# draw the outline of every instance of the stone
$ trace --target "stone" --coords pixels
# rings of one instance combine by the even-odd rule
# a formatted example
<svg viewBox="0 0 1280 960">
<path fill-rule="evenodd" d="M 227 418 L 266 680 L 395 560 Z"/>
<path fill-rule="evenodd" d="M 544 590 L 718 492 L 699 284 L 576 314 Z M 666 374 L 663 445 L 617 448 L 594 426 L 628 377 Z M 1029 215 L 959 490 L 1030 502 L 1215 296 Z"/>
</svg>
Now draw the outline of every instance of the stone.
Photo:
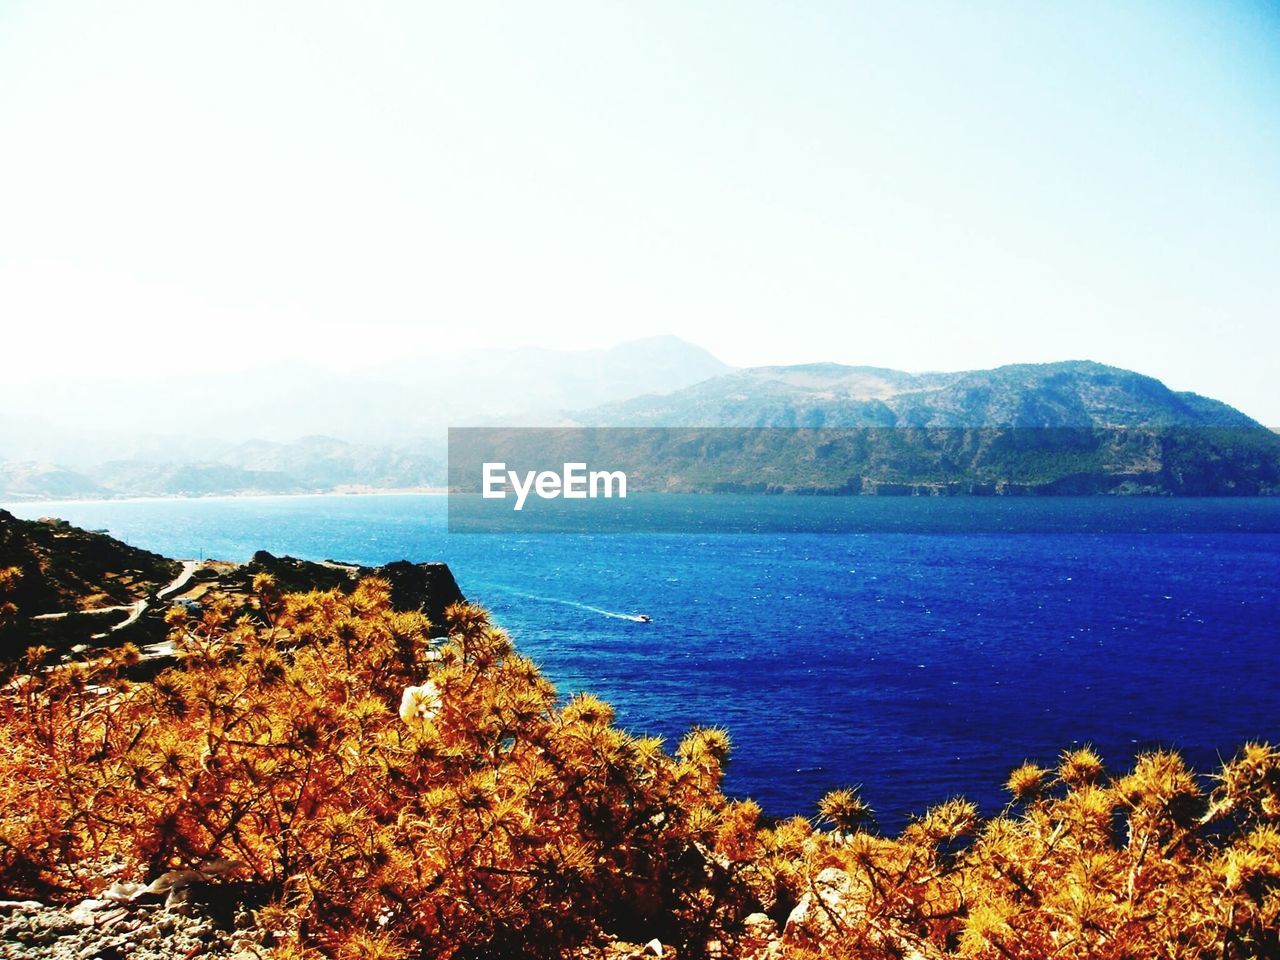
<svg viewBox="0 0 1280 960">
<path fill-rule="evenodd" d="M 812 882 L 810 890 L 806 892 L 789 916 L 784 929 L 784 936 L 789 942 L 818 943 L 853 923 L 861 912 L 861 904 L 852 898 L 854 884 L 849 874 L 834 867 L 828 867 L 819 872 Z"/>
<path fill-rule="evenodd" d="M 86 899 L 71 909 L 70 918 L 74 924 L 81 926 L 91 926 L 98 922 L 98 911 L 113 904 L 108 900 Z"/>
<path fill-rule="evenodd" d="M 743 922 L 744 931 L 749 938 L 762 941 L 777 936 L 777 926 L 774 920 L 766 914 L 761 912 L 756 912 L 747 916 Z"/>
<path fill-rule="evenodd" d="M 0 900 L 0 913 L 27 912 L 42 909 L 43 904 L 38 901 L 30 900 L 23 900 L 19 901 L 11 900 Z"/>
</svg>

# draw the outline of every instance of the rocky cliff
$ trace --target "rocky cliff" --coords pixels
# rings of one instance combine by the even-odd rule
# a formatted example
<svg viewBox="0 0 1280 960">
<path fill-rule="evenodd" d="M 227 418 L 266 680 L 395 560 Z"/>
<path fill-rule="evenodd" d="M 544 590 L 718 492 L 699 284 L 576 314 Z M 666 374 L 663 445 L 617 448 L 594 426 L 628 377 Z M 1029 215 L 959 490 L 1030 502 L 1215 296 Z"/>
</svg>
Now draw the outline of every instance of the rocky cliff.
<svg viewBox="0 0 1280 960">
<path fill-rule="evenodd" d="M 228 575 L 228 580 L 247 590 L 256 574 L 267 573 L 274 577 L 282 590 L 290 592 L 337 589 L 349 592 L 360 580 L 370 576 L 384 578 L 390 583 L 393 608 L 400 611 L 412 610 L 424 612 L 441 636 L 445 622 L 445 611 L 450 605 L 466 601 L 448 566 L 442 562 L 412 562 L 403 560 L 372 567 L 332 561 L 313 562 L 290 557 L 277 557 L 266 551 L 257 551 L 249 563 Z"/>
</svg>

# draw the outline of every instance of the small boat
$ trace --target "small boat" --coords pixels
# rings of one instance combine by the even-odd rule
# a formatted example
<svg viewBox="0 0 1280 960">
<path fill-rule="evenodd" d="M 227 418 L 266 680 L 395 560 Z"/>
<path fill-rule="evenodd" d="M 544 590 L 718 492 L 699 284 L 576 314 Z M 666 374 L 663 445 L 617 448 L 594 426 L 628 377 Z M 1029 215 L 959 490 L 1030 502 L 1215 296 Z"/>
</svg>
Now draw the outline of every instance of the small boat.
<svg viewBox="0 0 1280 960">
<path fill-rule="evenodd" d="M 640 614 L 635 618 L 639 622 L 644 622 L 646 623 L 651 622 L 651 617 L 645 614 Z"/>
</svg>

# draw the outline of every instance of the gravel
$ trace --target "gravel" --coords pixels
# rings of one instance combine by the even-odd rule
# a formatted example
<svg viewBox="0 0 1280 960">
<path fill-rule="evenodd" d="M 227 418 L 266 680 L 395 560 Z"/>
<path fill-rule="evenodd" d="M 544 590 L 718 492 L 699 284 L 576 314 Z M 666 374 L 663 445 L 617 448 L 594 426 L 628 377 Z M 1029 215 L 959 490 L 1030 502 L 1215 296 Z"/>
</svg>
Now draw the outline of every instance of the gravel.
<svg viewBox="0 0 1280 960">
<path fill-rule="evenodd" d="M 73 905 L 45 905 L 35 901 L 0 901 L 0 957 L 4 960 L 122 960 L 194 960 L 201 957 L 216 960 L 253 960 L 269 956 L 260 931 L 252 929 L 250 915 L 242 912 L 232 929 L 224 929 L 208 917 L 192 911 L 189 904 L 166 905 L 158 902 L 121 902 L 105 899 L 89 899 Z"/>
</svg>

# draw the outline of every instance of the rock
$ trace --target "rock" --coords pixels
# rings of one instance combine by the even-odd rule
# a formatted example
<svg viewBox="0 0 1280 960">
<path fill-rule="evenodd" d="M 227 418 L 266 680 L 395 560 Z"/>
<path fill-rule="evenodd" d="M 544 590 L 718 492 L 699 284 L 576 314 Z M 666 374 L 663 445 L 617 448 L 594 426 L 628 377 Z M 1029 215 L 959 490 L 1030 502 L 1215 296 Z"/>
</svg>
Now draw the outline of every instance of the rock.
<svg viewBox="0 0 1280 960">
<path fill-rule="evenodd" d="M 132 882 L 123 882 L 117 881 L 100 893 L 103 899 L 122 903 L 135 901 L 140 895 L 146 892 L 146 886 L 140 883 Z"/>
<path fill-rule="evenodd" d="M 112 905 L 112 900 L 86 899 L 72 908 L 69 915 L 72 922 L 80 926 L 91 926 L 98 922 L 97 913 L 105 907 Z"/>
<path fill-rule="evenodd" d="M 757 941 L 766 941 L 777 936 L 777 926 L 774 920 L 765 913 L 758 912 L 748 915 L 743 922 L 744 931 L 747 937 Z"/>
<path fill-rule="evenodd" d="M 784 931 L 785 940 L 800 943 L 818 943 L 849 926 L 862 913 L 862 905 L 852 897 L 854 885 L 849 873 L 829 866 L 824 869 L 813 879 L 810 890 L 806 892 L 789 916 Z"/>
<path fill-rule="evenodd" d="M 350 592 L 360 579 L 371 576 L 381 577 L 390 583 L 392 607 L 399 611 L 422 611 L 432 623 L 434 636 L 446 635 L 445 611 L 448 606 L 466 600 L 447 564 L 440 562 L 413 563 L 403 560 L 376 567 L 368 567 L 331 561 L 319 563 L 288 557 L 277 557 L 266 551 L 258 551 L 247 565 L 231 576 L 247 589 L 256 573 L 271 573 L 282 590 L 293 591 L 340 589 Z"/>
<path fill-rule="evenodd" d="M 796 945 L 824 953 L 830 949 L 832 939 L 842 932 L 861 925 L 859 942 L 871 951 L 868 956 L 900 957 L 904 960 L 943 960 L 949 955 L 940 951 L 910 929 L 866 923 L 865 891 L 860 889 L 849 874 L 836 868 L 824 868 L 812 881 L 809 889 L 788 917 L 781 940 L 775 938 L 768 943 L 761 960 L 773 957 L 779 951 L 785 956 L 787 945 Z"/>
<path fill-rule="evenodd" d="M 37 901 L 31 900 L 18 901 L 4 900 L 0 900 L 0 913 L 8 914 L 17 911 L 27 912 L 42 909 L 44 905 Z"/>
<path fill-rule="evenodd" d="M 167 912 L 152 913 L 153 904 L 127 903 L 109 899 L 90 899 L 71 906 L 43 905 L 36 901 L 5 901 L 0 916 L 0 957 L 4 960 L 33 960 L 37 957 L 53 960 L 162 960 L 191 960 L 195 958 L 227 958 L 244 946 L 234 944 L 232 933 L 216 928 L 207 916 L 186 917 Z"/>
<path fill-rule="evenodd" d="M 184 889 L 192 884 L 204 880 L 204 875 L 198 870 L 173 870 L 165 873 L 149 883 L 145 889 L 147 893 L 160 894 L 166 894 Z"/>
<path fill-rule="evenodd" d="M 445 610 L 451 605 L 465 600 L 449 567 L 441 562 L 411 563 L 407 561 L 396 561 L 375 569 L 373 573 L 390 581 L 392 605 L 396 610 L 421 610 L 432 623 L 434 635 L 444 635 L 446 622 Z"/>
</svg>

